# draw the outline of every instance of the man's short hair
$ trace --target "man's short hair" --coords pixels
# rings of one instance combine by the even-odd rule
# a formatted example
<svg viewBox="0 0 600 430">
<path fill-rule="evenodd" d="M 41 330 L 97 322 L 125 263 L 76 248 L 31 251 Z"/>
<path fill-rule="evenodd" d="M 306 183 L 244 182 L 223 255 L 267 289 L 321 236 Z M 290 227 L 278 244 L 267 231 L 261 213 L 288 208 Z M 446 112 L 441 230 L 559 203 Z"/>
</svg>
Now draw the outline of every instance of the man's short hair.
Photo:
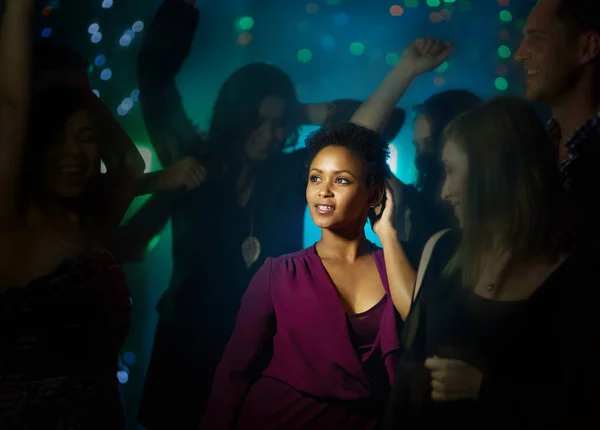
<svg viewBox="0 0 600 430">
<path fill-rule="evenodd" d="M 600 0 L 560 0 L 557 12 L 558 17 L 566 27 L 569 34 L 577 36 L 583 32 L 592 31 L 600 34 Z"/>
</svg>

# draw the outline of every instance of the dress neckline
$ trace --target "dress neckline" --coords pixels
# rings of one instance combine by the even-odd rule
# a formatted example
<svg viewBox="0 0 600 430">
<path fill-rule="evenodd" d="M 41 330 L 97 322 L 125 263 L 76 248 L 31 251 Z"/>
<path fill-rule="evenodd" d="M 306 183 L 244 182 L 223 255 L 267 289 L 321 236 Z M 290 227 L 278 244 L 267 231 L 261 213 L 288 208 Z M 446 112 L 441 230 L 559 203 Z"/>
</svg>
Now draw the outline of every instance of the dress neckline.
<svg viewBox="0 0 600 430">
<path fill-rule="evenodd" d="M 364 311 L 358 313 L 354 313 L 346 312 L 349 318 L 352 319 L 359 319 L 370 315 L 376 312 L 381 308 L 387 303 L 388 298 L 387 291 L 382 298 L 374 305 L 370 308 Z"/>
<path fill-rule="evenodd" d="M 351 313 L 346 311 L 343 306 L 338 293 L 337 288 L 316 249 L 316 243 L 311 246 L 308 251 L 311 256 L 317 260 L 319 269 L 328 283 L 326 290 L 333 301 L 334 298 L 337 305 L 337 309 L 346 316 L 359 315 L 365 312 L 367 312 L 382 301 L 388 295 L 389 289 L 386 269 L 383 261 L 380 261 L 378 253 L 379 248 L 371 242 L 369 242 L 370 248 L 370 253 L 374 259 L 380 280 L 384 290 L 384 296 L 374 306 L 367 310 L 357 314 Z"/>
<path fill-rule="evenodd" d="M 485 297 L 470 289 L 466 289 L 468 296 L 482 303 L 497 303 L 498 306 L 521 305 L 528 303 L 535 299 L 550 287 L 555 284 L 555 279 L 561 276 L 565 269 L 571 265 L 574 260 L 573 255 L 569 255 L 552 270 L 535 290 L 526 298 L 513 300 L 499 300 L 492 298 Z"/>
<path fill-rule="evenodd" d="M 29 289 L 33 286 L 45 280 L 50 279 L 66 271 L 70 270 L 91 259 L 95 259 L 114 262 L 116 261 L 113 255 L 108 251 L 83 251 L 72 257 L 67 258 L 57 266 L 54 270 L 30 280 L 23 285 L 12 285 L 0 292 L 0 296 L 9 292 L 10 291 L 25 291 Z"/>
</svg>

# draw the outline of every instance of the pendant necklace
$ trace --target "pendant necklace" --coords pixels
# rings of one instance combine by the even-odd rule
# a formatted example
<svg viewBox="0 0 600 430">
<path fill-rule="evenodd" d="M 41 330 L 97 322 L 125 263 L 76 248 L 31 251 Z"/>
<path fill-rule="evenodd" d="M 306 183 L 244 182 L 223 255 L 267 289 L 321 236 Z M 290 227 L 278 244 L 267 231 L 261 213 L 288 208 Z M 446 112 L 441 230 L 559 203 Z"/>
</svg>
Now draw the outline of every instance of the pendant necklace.
<svg viewBox="0 0 600 430">
<path fill-rule="evenodd" d="M 241 246 L 242 255 L 246 265 L 248 269 L 257 261 L 260 255 L 261 251 L 261 246 L 260 242 L 257 237 L 254 236 L 253 229 L 253 212 L 251 209 L 250 216 L 250 231 L 249 235 L 243 242 Z"/>
</svg>

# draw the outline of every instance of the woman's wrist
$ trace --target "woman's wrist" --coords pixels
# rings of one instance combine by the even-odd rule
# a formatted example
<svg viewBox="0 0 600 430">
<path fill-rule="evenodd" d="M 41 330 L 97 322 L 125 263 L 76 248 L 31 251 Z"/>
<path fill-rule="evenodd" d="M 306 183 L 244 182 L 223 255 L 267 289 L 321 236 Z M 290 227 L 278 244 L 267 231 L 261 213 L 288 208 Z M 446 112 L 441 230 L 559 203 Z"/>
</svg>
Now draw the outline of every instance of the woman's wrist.
<svg viewBox="0 0 600 430">
<path fill-rule="evenodd" d="M 415 70 L 410 61 L 401 59 L 394 68 L 391 72 L 400 80 L 410 82 L 419 76 L 419 73 Z"/>
<path fill-rule="evenodd" d="M 398 237 L 399 237 L 397 229 L 392 225 L 388 226 L 382 227 L 378 230 L 377 234 L 382 245 L 384 247 L 391 244 L 399 242 Z"/>
</svg>

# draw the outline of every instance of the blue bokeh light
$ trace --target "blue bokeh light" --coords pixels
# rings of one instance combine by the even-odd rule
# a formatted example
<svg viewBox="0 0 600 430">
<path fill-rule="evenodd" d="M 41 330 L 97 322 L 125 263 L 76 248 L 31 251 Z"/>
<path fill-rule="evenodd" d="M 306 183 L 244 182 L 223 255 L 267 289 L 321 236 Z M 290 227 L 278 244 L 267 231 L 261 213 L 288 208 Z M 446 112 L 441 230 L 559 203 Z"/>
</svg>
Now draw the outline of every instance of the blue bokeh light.
<svg viewBox="0 0 600 430">
<path fill-rule="evenodd" d="M 349 24 L 350 18 L 348 14 L 344 13 L 338 13 L 334 15 L 334 23 L 339 26 L 344 26 Z"/>
<path fill-rule="evenodd" d="M 100 78 L 103 80 L 108 80 L 112 77 L 112 73 L 111 69 L 107 68 L 101 71 Z"/>
<path fill-rule="evenodd" d="M 132 352 L 127 352 L 123 354 L 123 359 L 128 365 L 132 365 L 135 364 L 136 360 L 136 357 L 134 353 Z"/>
<path fill-rule="evenodd" d="M 336 46 L 336 42 L 335 38 L 331 35 L 330 34 L 326 34 L 321 36 L 321 40 L 320 40 L 322 48 L 327 51 L 331 51 L 335 50 Z"/>
<path fill-rule="evenodd" d="M 130 98 L 125 98 L 122 103 L 123 108 L 126 110 L 130 110 L 133 106 L 133 100 Z"/>
<path fill-rule="evenodd" d="M 94 63 L 95 65 L 99 67 L 101 67 L 105 65 L 106 61 L 106 57 L 103 55 L 99 55 L 95 58 Z"/>
<path fill-rule="evenodd" d="M 124 371 L 118 371 L 117 373 L 117 377 L 118 381 L 122 384 L 124 384 L 128 382 L 128 372 Z"/>
<path fill-rule="evenodd" d="M 127 35 L 123 35 L 120 40 L 119 43 L 121 46 L 126 47 L 130 45 L 131 43 L 131 38 Z"/>
<path fill-rule="evenodd" d="M 144 27 L 144 23 L 141 21 L 136 21 L 132 26 L 132 30 L 135 32 L 139 32 L 143 31 Z"/>
<path fill-rule="evenodd" d="M 102 39 L 102 34 L 99 32 L 95 32 L 97 33 L 92 34 L 91 38 L 91 42 L 94 43 L 99 43 Z"/>
</svg>

